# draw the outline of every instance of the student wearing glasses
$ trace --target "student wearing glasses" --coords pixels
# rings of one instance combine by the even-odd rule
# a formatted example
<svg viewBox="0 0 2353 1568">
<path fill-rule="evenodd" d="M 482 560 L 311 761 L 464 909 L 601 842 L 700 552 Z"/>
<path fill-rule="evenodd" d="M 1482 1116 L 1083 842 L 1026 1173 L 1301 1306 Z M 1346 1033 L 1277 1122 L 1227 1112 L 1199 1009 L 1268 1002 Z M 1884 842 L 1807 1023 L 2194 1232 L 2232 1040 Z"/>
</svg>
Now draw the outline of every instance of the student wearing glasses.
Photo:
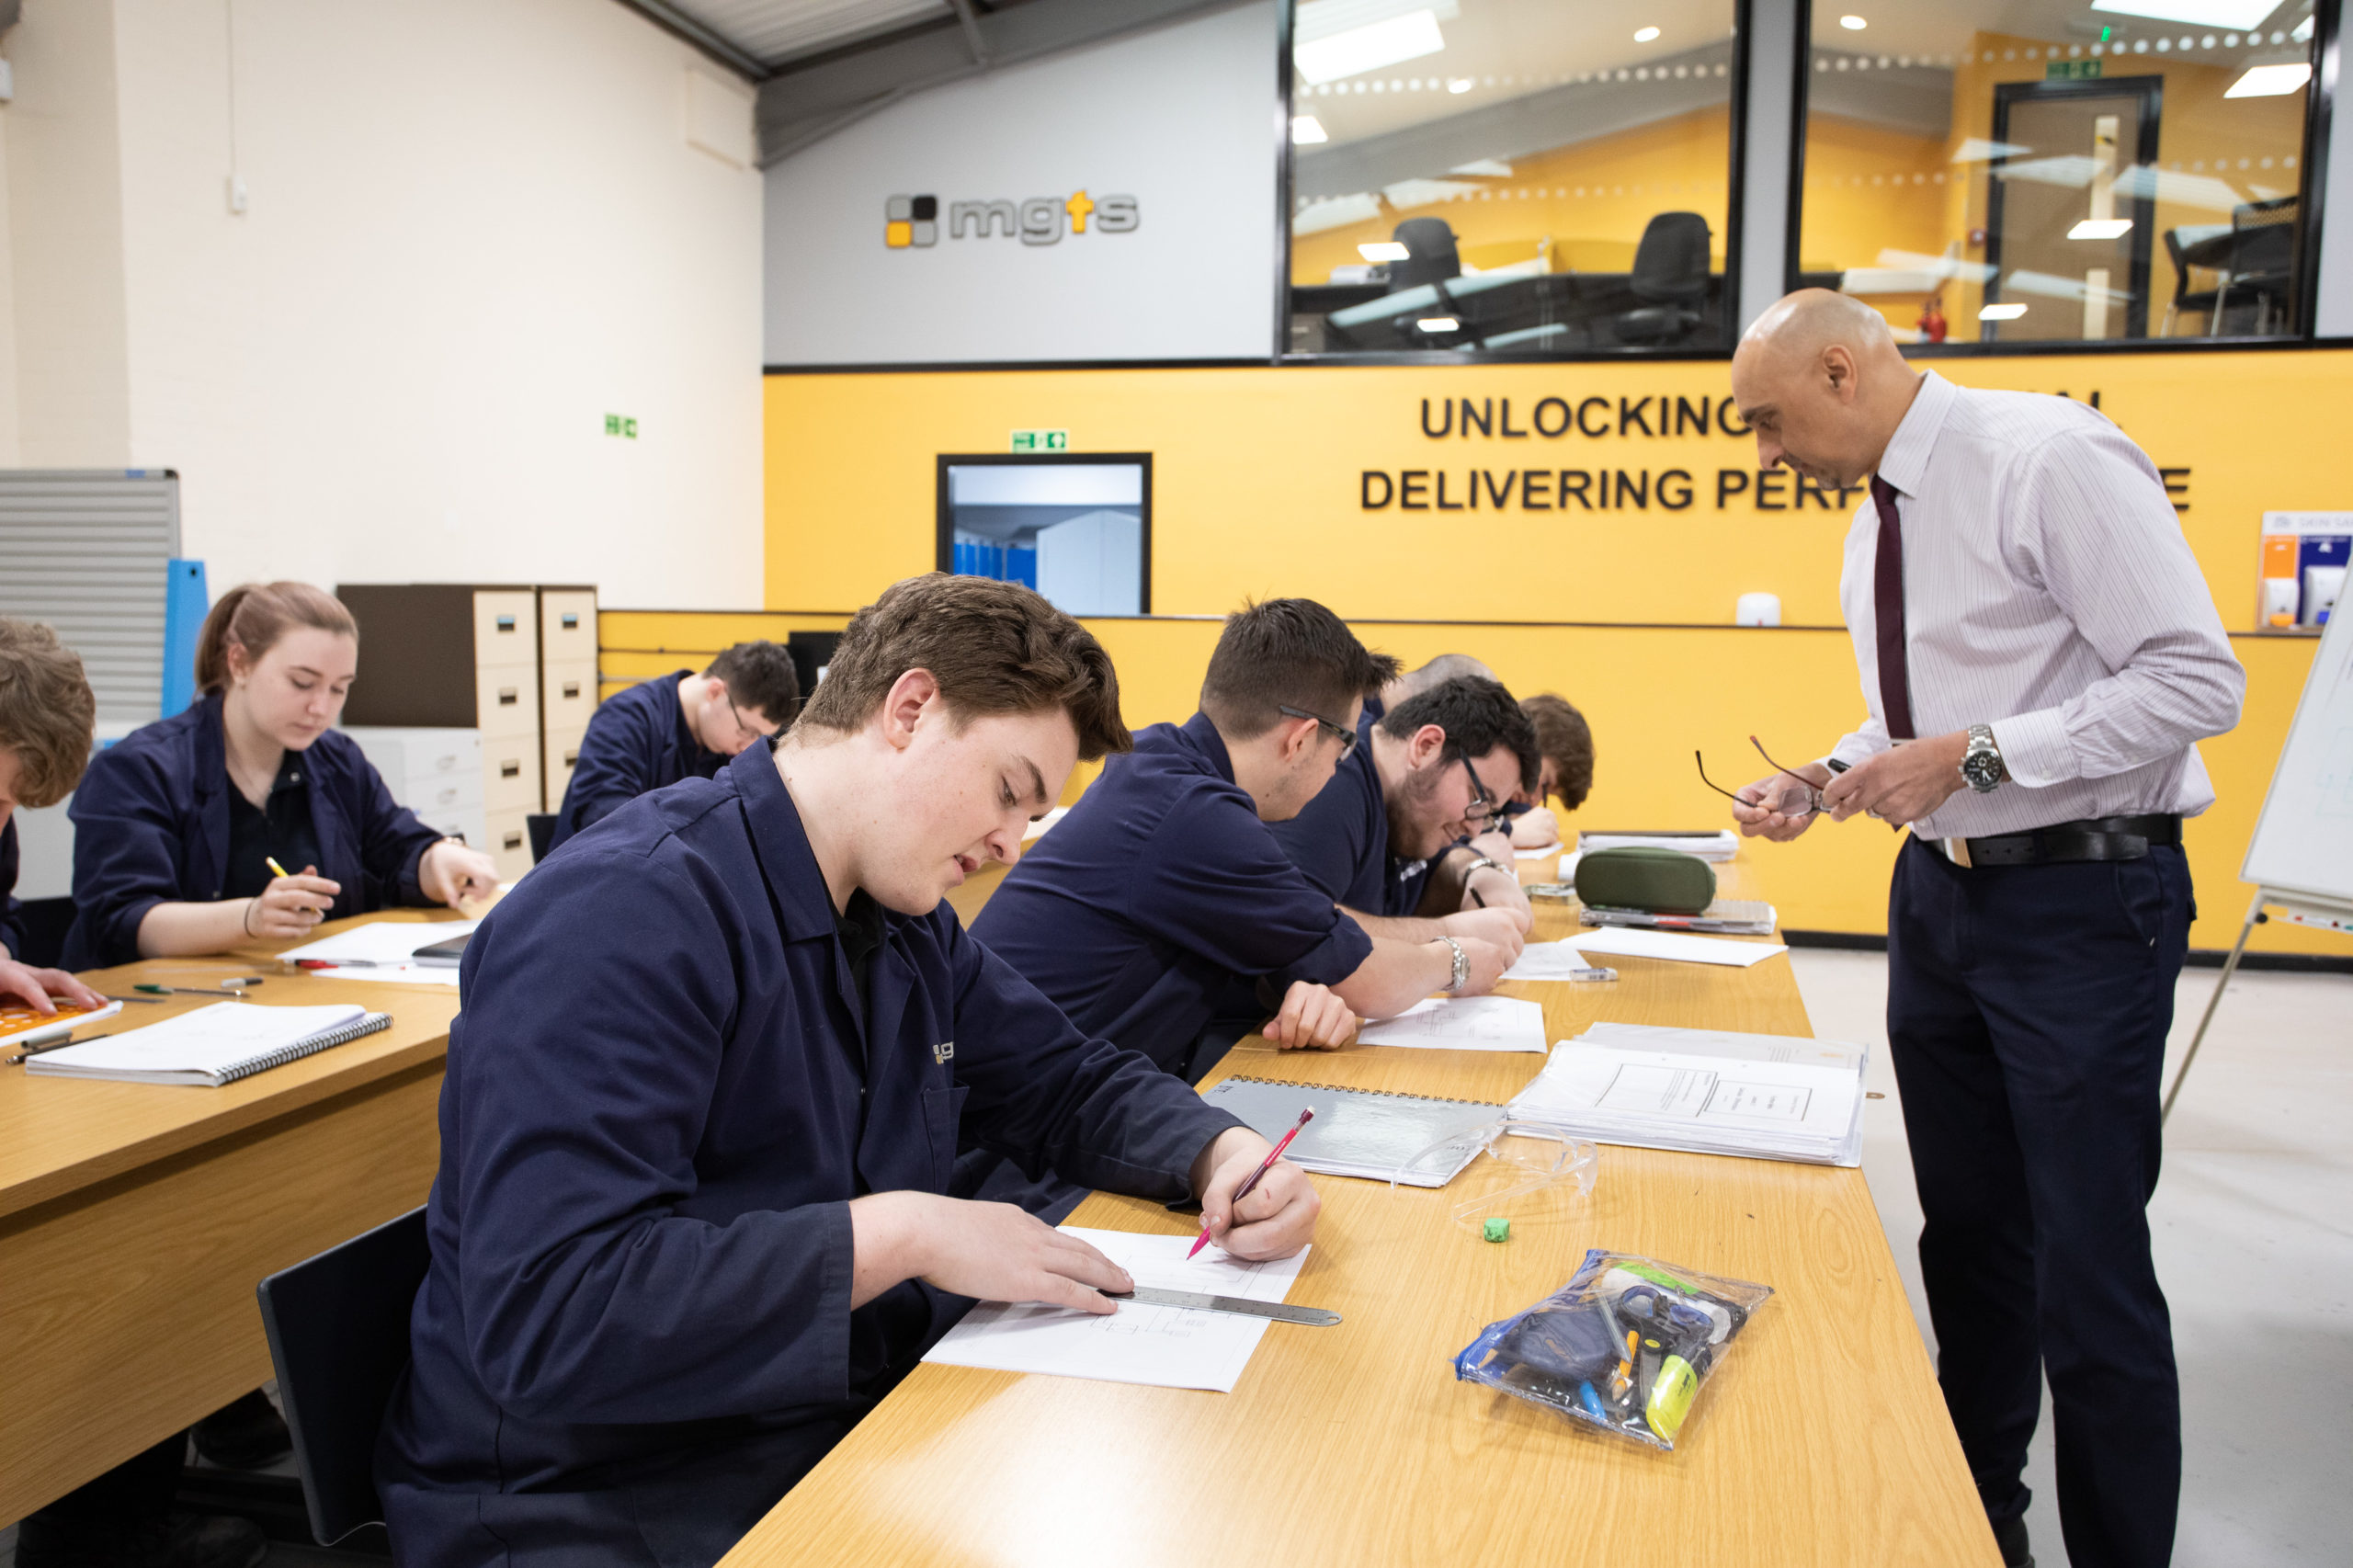
<svg viewBox="0 0 2353 1568">
<path fill-rule="evenodd" d="M 1510 861 L 1458 842 L 1500 833 L 1505 805 L 1539 782 L 1540 761 L 1533 722 L 1500 683 L 1477 676 L 1461 676 L 1410 696 L 1378 719 L 1360 722 L 1361 741 L 1327 789 L 1293 819 L 1274 825 L 1273 835 L 1307 879 L 1373 936 L 1411 942 L 1430 940 L 1462 913 L 1509 926 L 1523 937 L 1533 920 Z"/>
<path fill-rule="evenodd" d="M 798 678 L 787 650 L 771 641 L 741 642 L 720 653 L 699 675 L 686 669 L 641 683 L 601 703 L 589 722 L 551 838 L 551 850 L 638 796 L 688 778 L 714 778 L 731 758 L 790 724 L 801 705 Z"/>
<path fill-rule="evenodd" d="M 1395 671 L 1394 660 L 1368 652 L 1334 613 L 1312 600 L 1287 598 L 1258 603 L 1229 618 L 1211 660 L 1192 719 L 1149 727 L 1006 876 L 973 924 L 973 934 L 1041 990 L 1084 1030 L 1142 1052 L 1166 1070 L 1198 1082 L 1231 1040 L 1205 1047 L 1203 1032 L 1228 992 L 1256 996 L 1268 1038 L 1282 1047 L 1336 1048 L 1352 1039 L 1358 1017 L 1390 1017 L 1435 992 L 1482 993 L 1517 958 L 1522 935 L 1508 917 L 1472 913 L 1408 939 L 1370 935 L 1294 866 L 1268 826 L 1293 819 L 1353 764 L 1360 707 Z"/>
</svg>

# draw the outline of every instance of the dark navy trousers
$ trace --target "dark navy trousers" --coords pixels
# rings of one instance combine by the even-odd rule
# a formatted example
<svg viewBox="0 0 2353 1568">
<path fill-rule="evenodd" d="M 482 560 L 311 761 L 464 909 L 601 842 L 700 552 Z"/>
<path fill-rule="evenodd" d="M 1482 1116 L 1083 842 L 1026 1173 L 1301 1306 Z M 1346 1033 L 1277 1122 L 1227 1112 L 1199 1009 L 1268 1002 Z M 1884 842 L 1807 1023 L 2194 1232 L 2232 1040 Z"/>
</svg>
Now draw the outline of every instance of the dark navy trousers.
<svg viewBox="0 0 2353 1568">
<path fill-rule="evenodd" d="M 2182 850 L 2161 846 L 2139 861 L 1963 869 L 1915 838 L 1899 855 L 1891 893 L 1888 1029 L 1925 1223 L 1918 1248 L 1939 1353 L 1938 1380 L 1989 1518 L 2000 1522 L 2025 1513 L 2029 1495 L 2020 1478 L 2047 1375 L 2053 1399 L 2059 1506 L 2068 1556 L 2075 1568 L 2152 1568 L 2170 1559 L 2181 1470 L 2179 1399 L 2167 1307 L 2154 1274 L 2145 1210 L 2160 1171 L 2160 1067 L 2194 903 Z"/>
</svg>

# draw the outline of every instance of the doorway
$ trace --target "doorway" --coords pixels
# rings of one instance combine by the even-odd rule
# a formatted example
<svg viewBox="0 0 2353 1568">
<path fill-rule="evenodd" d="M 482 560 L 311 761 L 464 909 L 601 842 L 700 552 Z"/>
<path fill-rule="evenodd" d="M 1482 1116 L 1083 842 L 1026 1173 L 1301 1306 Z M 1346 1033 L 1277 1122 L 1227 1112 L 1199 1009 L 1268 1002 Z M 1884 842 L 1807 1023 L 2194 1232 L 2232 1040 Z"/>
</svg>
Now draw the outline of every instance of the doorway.
<svg viewBox="0 0 2353 1568">
<path fill-rule="evenodd" d="M 1131 616 L 1150 613 L 1151 457 L 1148 453 L 1038 455 L 940 455 L 938 459 L 938 570 L 1024 583 L 1073 616 Z"/>
<path fill-rule="evenodd" d="M 1990 164 L 1983 341 L 2096 341 L 2143 337 L 2147 329 L 2155 187 L 2144 173 L 2157 166 L 2163 78 L 2144 76 L 2100 80 L 2002 84 L 1995 88 L 1994 140 L 1999 153 Z"/>
</svg>

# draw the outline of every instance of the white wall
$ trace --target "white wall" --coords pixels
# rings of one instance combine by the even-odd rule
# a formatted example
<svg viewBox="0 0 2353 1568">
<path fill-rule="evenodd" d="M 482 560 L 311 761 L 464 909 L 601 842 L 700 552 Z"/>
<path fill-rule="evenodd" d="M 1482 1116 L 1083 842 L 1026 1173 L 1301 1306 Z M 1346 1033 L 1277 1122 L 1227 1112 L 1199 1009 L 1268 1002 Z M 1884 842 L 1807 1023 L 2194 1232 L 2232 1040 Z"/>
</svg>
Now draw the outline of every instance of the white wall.
<svg viewBox="0 0 2353 1568">
<path fill-rule="evenodd" d="M 856 124 L 767 171 L 767 361 L 774 364 L 1267 357 L 1273 349 L 1277 104 L 1274 6 L 1263 1 L 922 93 Z M 957 199 L 1063 198 L 1080 190 L 1136 196 L 1142 222 L 1133 233 L 1068 235 L 1052 245 L 948 237 L 945 204 Z M 939 197 L 943 233 L 928 250 L 884 247 L 885 203 L 893 194 Z"/>
<path fill-rule="evenodd" d="M 121 163 L 115 59 L 115 14 L 111 0 L 28 0 L 22 19 L 6 37 L 15 76 L 16 100 L 0 108 L 7 142 L 7 230 L 14 345 L 13 460 L 22 467 L 118 467 L 130 465 L 129 386 L 125 336 Z"/>
<path fill-rule="evenodd" d="M 230 213 L 233 0 L 30 0 L 9 41 L 19 85 L 7 119 L 21 463 L 168 466 L 182 473 L 183 549 L 207 561 L 214 593 L 245 578 L 594 582 L 614 605 L 753 608 L 761 596 L 759 176 L 688 142 L 688 72 L 718 69 L 610 0 L 233 0 L 235 166 L 250 192 L 245 214 Z M 69 382 L 45 327 L 67 302 L 113 288 L 120 342 L 112 351 L 85 326 L 85 379 L 119 379 L 120 439 L 109 449 L 95 413 L 74 426 L 40 413 Z M 70 77 L 85 115 L 106 111 L 119 153 L 96 131 L 28 158 L 34 112 Z M 67 236 L 58 214 L 112 209 L 114 243 L 95 217 Z M 604 434 L 608 412 L 637 419 L 635 441 Z M 751 94 L 731 77 L 747 138 Z"/>
</svg>

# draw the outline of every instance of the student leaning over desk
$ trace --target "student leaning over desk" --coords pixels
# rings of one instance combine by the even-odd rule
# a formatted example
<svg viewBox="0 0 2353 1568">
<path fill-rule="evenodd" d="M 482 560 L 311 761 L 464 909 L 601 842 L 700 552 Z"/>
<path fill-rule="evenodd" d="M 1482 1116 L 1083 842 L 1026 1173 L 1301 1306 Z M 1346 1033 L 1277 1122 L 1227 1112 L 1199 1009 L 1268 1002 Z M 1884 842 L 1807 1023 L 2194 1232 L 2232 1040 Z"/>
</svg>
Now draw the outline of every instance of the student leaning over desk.
<svg viewBox="0 0 2353 1568">
<path fill-rule="evenodd" d="M 282 582 L 234 587 L 213 607 L 199 633 L 195 669 L 200 699 L 184 712 L 142 727 L 94 759 L 68 812 L 75 825 L 74 892 L 77 915 L 66 940 L 65 965 L 75 970 L 153 958 L 223 952 L 246 941 L 298 938 L 323 920 L 401 904 L 456 903 L 494 891 L 496 874 L 489 856 L 436 834 L 397 803 L 357 744 L 333 728 L 358 670 L 358 627 L 341 602 L 308 584 Z M 282 878 L 270 872 L 268 858 L 297 871 Z"/>
<path fill-rule="evenodd" d="M 699 676 L 685 669 L 631 687 L 597 706 L 578 749 L 575 766 L 551 830 L 551 851 L 637 796 L 690 777 L 714 778 L 733 756 L 788 725 L 801 705 L 798 680 L 787 649 L 767 640 L 736 643 L 720 653 Z"/>
<path fill-rule="evenodd" d="M 78 657 L 62 645 L 50 627 L 0 617 L 0 1003 L 20 1002 L 43 1012 L 53 1012 L 52 995 L 89 1007 L 105 1005 L 89 988 L 65 971 L 25 963 L 26 933 L 18 918 L 19 903 L 14 892 L 19 867 L 18 835 L 13 813 L 17 806 L 46 807 L 72 792 L 87 761 L 94 730 L 95 700 Z"/>
<path fill-rule="evenodd" d="M 881 1399 L 975 1297 L 1108 1312 L 1129 1278 L 1098 1252 L 1011 1207 L 945 1198 L 962 1126 L 1000 1153 L 1104 1187 L 1166 1200 L 1198 1195 L 1211 1230 L 1238 1256 L 1288 1256 L 1311 1239 L 1318 1201 L 1302 1172 L 1282 1163 L 1238 1205 L 1232 1196 L 1269 1147 L 1139 1054 L 1083 1036 L 1034 988 L 962 930 L 942 895 L 987 861 L 1014 862 L 1027 824 L 1051 807 L 1076 760 L 1128 746 L 1109 658 L 1079 624 L 1020 585 L 934 574 L 898 584 L 852 619 L 812 701 L 779 744 L 749 747 L 715 779 L 688 779 L 630 802 L 534 871 L 488 918 L 468 948 L 440 1107 L 441 1164 L 427 1211 L 432 1266 L 413 1312 L 413 1360 L 387 1414 L 377 1469 L 397 1561 L 424 1566 L 710 1563 Z"/>
<path fill-rule="evenodd" d="M 1525 808 L 1512 812 L 1509 839 L 1512 848 L 1541 848 L 1561 841 L 1560 815 L 1574 812 L 1590 793 L 1595 749 L 1588 724 L 1579 710 L 1557 694 L 1544 693 L 1522 699 L 1519 705 L 1535 728 L 1540 759 L 1539 777 L 1533 788 L 1521 791 L 1517 803 Z M 1552 809 L 1555 800 L 1560 803 L 1560 813 Z"/>
</svg>

